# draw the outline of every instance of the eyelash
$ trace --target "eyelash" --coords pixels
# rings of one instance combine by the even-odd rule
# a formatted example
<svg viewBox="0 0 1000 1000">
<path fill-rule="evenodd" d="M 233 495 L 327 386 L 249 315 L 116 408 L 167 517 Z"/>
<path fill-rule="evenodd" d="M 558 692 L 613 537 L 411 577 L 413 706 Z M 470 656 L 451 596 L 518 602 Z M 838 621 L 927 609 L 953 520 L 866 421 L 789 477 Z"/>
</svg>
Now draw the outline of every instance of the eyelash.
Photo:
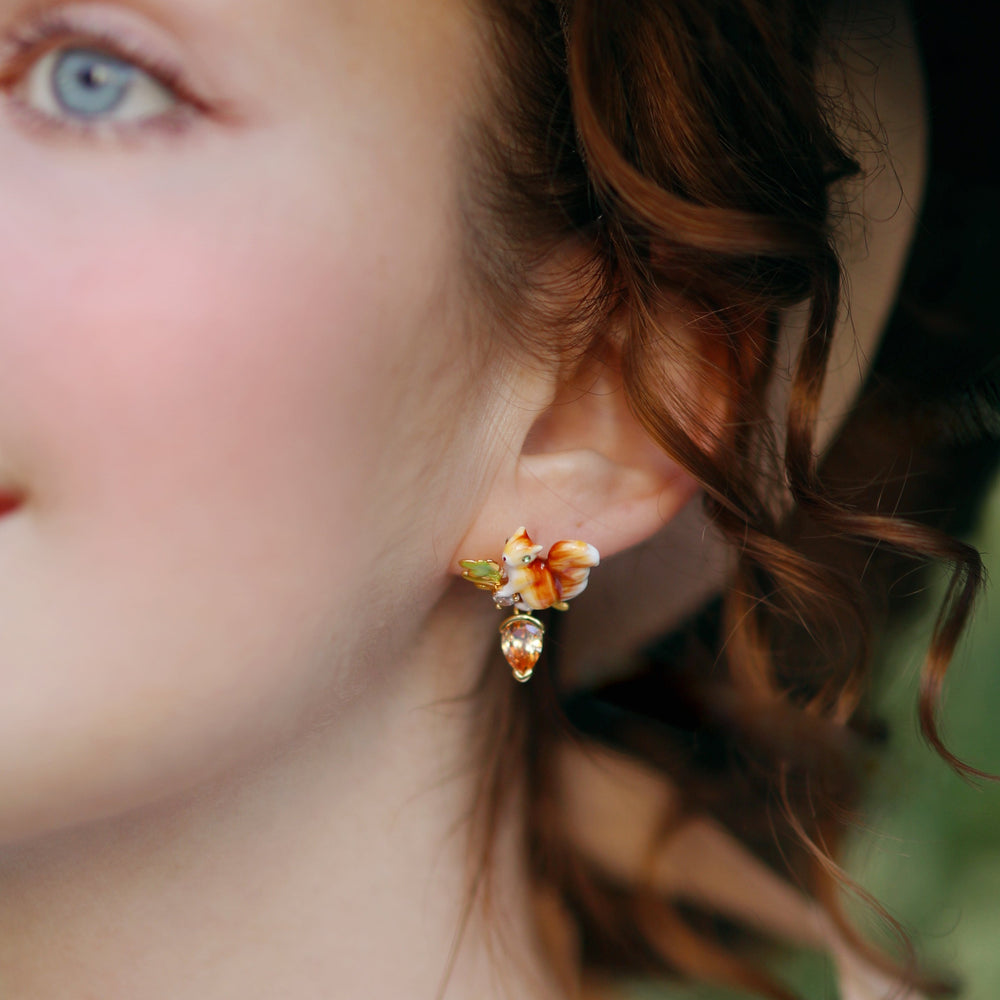
<svg viewBox="0 0 1000 1000">
<path fill-rule="evenodd" d="M 128 38 L 109 32 L 84 29 L 58 12 L 50 12 L 29 23 L 7 28 L 0 39 L 0 92 L 27 123 L 42 130 L 91 138 L 127 137 L 152 130 L 182 131 L 197 114 L 211 113 L 211 107 L 187 86 L 182 73 L 176 66 L 150 54 Z M 95 50 L 129 63 L 165 89 L 178 103 L 171 109 L 147 119 L 120 121 L 103 119 L 89 120 L 70 116 L 57 117 L 40 110 L 17 98 L 17 89 L 42 58 L 51 52 L 76 48 Z"/>
</svg>

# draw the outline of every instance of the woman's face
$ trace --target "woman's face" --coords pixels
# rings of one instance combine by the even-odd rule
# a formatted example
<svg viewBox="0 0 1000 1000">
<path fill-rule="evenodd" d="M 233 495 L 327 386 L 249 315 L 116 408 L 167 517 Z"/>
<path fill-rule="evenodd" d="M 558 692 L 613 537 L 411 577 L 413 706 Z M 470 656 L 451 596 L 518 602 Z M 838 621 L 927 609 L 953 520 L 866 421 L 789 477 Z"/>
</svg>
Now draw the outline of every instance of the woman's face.
<svg viewBox="0 0 1000 1000">
<path fill-rule="evenodd" d="M 316 712 L 356 695 L 409 636 L 434 599 L 494 455 L 483 431 L 489 374 L 461 301 L 460 139 L 476 72 L 474 33 L 463 0 L 145 0 L 45 5 L 0 0 L 3 94 L 0 138 L 0 492 L 21 491 L 24 503 L 0 522 L 0 835 L 7 837 L 114 810 L 185 785 L 314 720 Z"/>
</svg>

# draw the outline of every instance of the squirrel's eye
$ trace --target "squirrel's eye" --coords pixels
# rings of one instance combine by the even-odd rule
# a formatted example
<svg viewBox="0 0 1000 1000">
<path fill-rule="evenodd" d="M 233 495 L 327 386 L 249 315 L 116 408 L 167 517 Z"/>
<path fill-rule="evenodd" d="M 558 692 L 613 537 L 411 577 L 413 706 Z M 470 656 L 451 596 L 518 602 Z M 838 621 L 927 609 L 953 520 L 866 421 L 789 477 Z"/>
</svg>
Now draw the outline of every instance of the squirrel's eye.
<svg viewBox="0 0 1000 1000">
<path fill-rule="evenodd" d="M 522 562 L 526 564 L 531 562 L 533 557 L 530 555 L 526 555 L 522 558 Z"/>
</svg>

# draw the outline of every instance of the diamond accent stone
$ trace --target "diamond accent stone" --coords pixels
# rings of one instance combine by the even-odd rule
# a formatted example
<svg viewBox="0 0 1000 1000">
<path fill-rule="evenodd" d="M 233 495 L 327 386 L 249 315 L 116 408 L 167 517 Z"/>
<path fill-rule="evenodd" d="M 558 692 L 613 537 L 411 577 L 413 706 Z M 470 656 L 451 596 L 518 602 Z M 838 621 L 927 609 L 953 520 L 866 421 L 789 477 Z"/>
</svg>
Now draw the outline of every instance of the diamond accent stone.
<svg viewBox="0 0 1000 1000">
<path fill-rule="evenodd" d="M 501 641 L 501 649 L 517 680 L 523 682 L 529 679 L 542 652 L 544 629 L 540 621 L 529 615 L 516 615 L 506 619 L 500 627 Z"/>
</svg>

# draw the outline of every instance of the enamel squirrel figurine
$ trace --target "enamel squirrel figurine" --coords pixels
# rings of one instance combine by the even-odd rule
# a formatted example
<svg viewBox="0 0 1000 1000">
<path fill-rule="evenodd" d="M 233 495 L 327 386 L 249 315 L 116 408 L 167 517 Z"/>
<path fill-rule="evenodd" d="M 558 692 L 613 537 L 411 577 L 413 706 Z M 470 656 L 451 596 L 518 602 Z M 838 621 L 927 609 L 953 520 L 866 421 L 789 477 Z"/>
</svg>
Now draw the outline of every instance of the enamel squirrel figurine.
<svg viewBox="0 0 1000 1000">
<path fill-rule="evenodd" d="M 523 526 L 506 541 L 502 557 L 502 564 L 506 583 L 494 593 L 495 599 L 511 599 L 512 604 L 520 610 L 540 610 L 550 607 L 565 611 L 568 606 L 566 602 L 580 594 L 587 586 L 590 570 L 599 564 L 599 553 L 593 545 L 579 540 L 565 540 L 554 542 L 545 558 L 539 557 L 544 546 L 534 544 Z"/>
</svg>

